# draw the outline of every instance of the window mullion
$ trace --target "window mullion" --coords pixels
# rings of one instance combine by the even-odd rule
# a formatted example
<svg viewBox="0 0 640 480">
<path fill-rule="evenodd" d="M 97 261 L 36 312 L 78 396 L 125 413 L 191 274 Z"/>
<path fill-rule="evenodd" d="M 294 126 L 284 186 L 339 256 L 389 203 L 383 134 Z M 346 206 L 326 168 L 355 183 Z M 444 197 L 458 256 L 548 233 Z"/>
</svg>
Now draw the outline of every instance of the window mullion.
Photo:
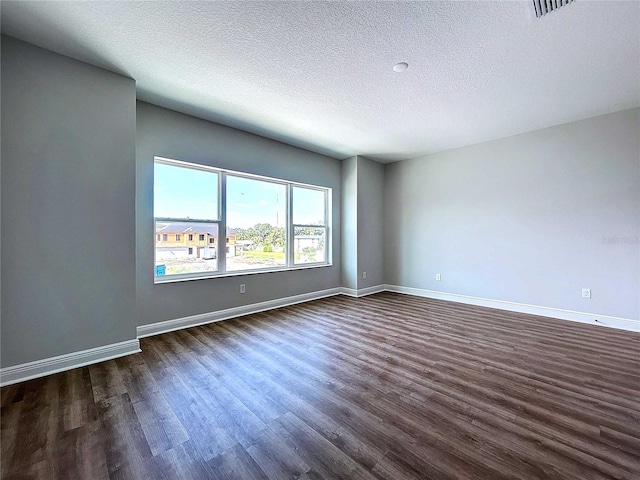
<svg viewBox="0 0 640 480">
<path fill-rule="evenodd" d="M 293 185 L 288 183 L 287 192 L 287 223 L 286 230 L 287 240 L 286 245 L 287 267 L 293 267 L 295 262 L 294 259 L 295 252 L 293 247 L 294 245 L 294 230 L 293 221 Z"/>
<path fill-rule="evenodd" d="M 202 219 L 185 218 L 163 217 L 154 217 L 155 222 L 179 223 L 185 223 L 206 224 L 210 224 L 219 223 L 219 219 L 214 220 Z"/>
<path fill-rule="evenodd" d="M 220 172 L 220 183 L 219 188 L 220 196 L 218 200 L 220 207 L 219 217 L 220 219 L 218 231 L 218 269 L 220 273 L 226 273 L 226 246 L 227 216 L 227 201 L 226 178 L 227 180 L 226 172 Z"/>
</svg>

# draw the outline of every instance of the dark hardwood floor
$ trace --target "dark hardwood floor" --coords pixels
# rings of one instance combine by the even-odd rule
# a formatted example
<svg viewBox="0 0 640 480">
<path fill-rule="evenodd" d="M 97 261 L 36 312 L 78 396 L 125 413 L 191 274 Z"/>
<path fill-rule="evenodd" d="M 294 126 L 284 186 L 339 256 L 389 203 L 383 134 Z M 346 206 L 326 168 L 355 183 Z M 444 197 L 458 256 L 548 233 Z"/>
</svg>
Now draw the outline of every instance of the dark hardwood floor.
<svg viewBox="0 0 640 480">
<path fill-rule="evenodd" d="M 140 340 L 143 353 L 2 388 L 1 460 L 2 478 L 77 479 L 394 479 L 640 479 L 640 334 L 397 294 L 385 293 L 362 298 L 334 297 Z"/>
</svg>

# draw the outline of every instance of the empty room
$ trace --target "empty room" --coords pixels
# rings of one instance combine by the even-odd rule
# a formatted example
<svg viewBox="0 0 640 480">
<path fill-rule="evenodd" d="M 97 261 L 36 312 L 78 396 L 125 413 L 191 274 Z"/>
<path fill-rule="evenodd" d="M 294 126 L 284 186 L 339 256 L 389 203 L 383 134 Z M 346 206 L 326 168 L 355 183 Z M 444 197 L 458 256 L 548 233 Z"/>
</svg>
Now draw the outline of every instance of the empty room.
<svg viewBox="0 0 640 480">
<path fill-rule="evenodd" d="M 0 1 L 1 34 L 0 301 L 1 479 L 225 479 L 234 480 L 433 479 L 518 480 L 541 479 L 640 479 L 640 1 L 539 0 L 480 1 Z"/>
</svg>

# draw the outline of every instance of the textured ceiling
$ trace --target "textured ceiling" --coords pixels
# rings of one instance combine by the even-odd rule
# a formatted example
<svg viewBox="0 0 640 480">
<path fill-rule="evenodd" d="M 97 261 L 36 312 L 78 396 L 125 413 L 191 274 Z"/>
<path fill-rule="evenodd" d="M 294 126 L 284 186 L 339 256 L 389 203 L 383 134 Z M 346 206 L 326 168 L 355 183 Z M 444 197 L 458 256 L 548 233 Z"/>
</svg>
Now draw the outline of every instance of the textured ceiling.
<svg viewBox="0 0 640 480">
<path fill-rule="evenodd" d="M 511 135 L 640 105 L 640 2 L 577 1 L 539 20 L 532 16 L 528 1 L 376 2 L 1 2 L 2 32 L 46 48 L 135 78 L 140 99 L 340 158 L 359 154 L 382 161 L 398 160 Z M 394 73 L 392 65 L 402 61 L 410 63 L 405 73 Z"/>
</svg>

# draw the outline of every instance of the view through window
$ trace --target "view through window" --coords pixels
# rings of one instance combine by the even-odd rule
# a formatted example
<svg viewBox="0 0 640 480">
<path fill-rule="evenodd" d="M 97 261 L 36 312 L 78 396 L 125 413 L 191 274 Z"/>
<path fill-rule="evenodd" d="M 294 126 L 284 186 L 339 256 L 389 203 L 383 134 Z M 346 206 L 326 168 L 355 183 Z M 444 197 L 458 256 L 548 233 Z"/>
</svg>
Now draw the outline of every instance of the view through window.
<svg viewBox="0 0 640 480">
<path fill-rule="evenodd" d="M 282 180 L 259 177 L 170 160 L 156 158 L 154 174 L 155 264 L 155 281 L 163 281 L 214 276 L 247 271 L 295 268 L 300 266 L 328 264 L 328 207 L 331 189 L 299 184 Z"/>
<path fill-rule="evenodd" d="M 227 271 L 234 271 L 255 268 L 280 267 L 286 265 L 286 223 L 287 185 L 267 181 L 228 175 L 227 180 L 227 219 L 228 231 L 234 234 L 234 247 L 227 256 Z"/>
<path fill-rule="evenodd" d="M 294 260 L 295 264 L 302 264 L 320 262 L 326 262 L 326 218 L 324 214 L 326 206 L 326 193 L 322 190 L 293 186 L 293 202 Z"/>
</svg>

